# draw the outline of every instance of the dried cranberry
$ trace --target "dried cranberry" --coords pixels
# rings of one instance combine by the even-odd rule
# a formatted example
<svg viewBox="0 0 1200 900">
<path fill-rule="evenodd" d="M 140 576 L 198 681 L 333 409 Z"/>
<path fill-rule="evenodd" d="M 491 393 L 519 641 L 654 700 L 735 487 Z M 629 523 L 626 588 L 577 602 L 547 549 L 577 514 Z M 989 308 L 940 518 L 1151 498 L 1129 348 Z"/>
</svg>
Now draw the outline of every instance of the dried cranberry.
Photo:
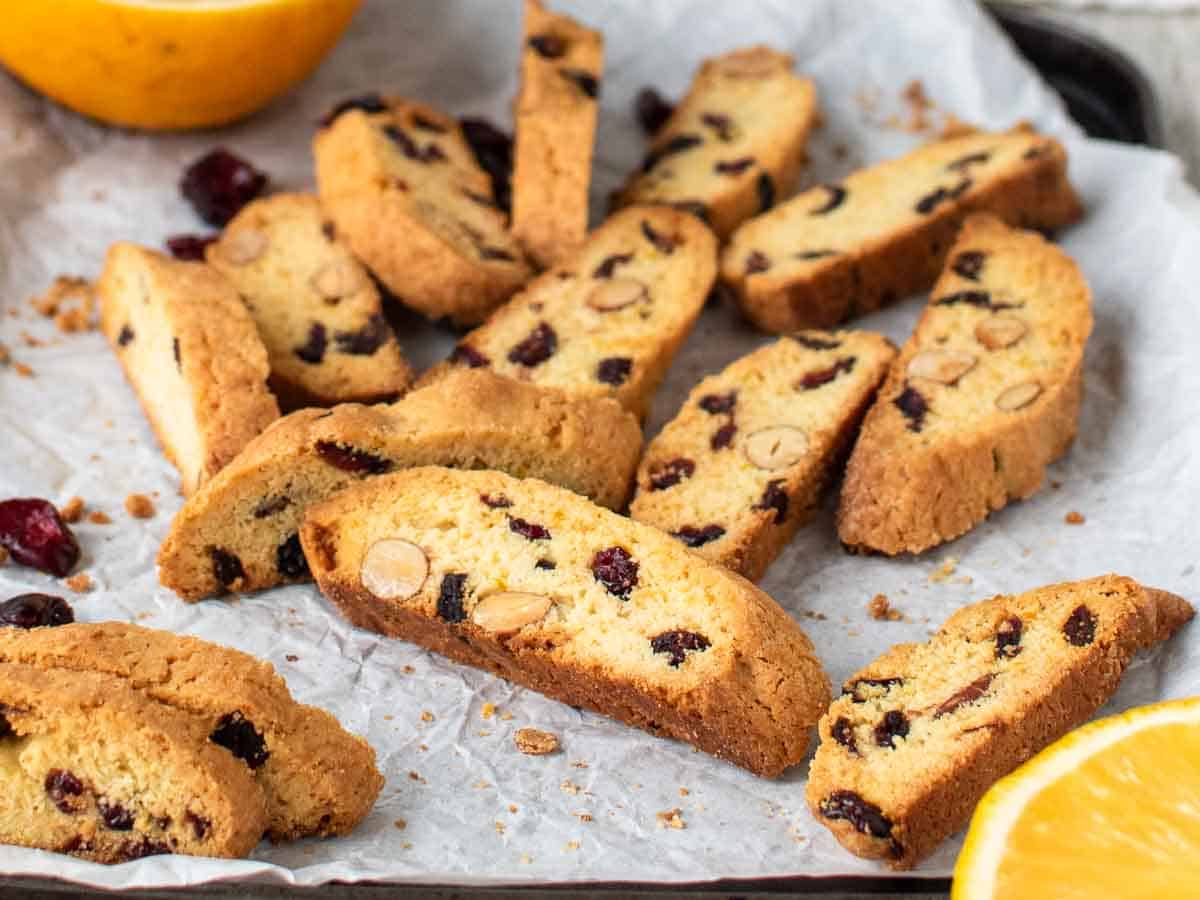
<svg viewBox="0 0 1200 900">
<path fill-rule="evenodd" d="M 177 337 L 172 339 L 172 352 L 174 360 L 178 369 L 181 371 L 181 352 L 179 339 Z"/>
<path fill-rule="evenodd" d="M 203 220 L 214 226 L 223 227 L 247 204 L 263 192 L 268 182 L 267 176 L 242 159 L 219 147 L 197 160 L 186 169 L 180 187 L 182 193 Z"/>
<path fill-rule="evenodd" d="M 460 120 L 463 137 L 470 147 L 479 165 L 490 176 L 496 205 L 507 212 L 511 207 L 512 139 L 487 121 L 479 118 L 464 118 Z"/>
<path fill-rule="evenodd" d="M 704 125 L 714 130 L 721 141 L 728 142 L 733 139 L 733 124 L 731 119 L 728 115 L 717 113 L 706 112 L 702 114 L 701 120 Z"/>
<path fill-rule="evenodd" d="M 709 216 L 707 207 L 701 202 L 693 200 L 683 200 L 681 201 L 674 201 L 669 204 L 672 208 L 676 209 L 694 216 L 709 225 Z"/>
<path fill-rule="evenodd" d="M 601 360 L 598 365 L 596 377 L 600 382 L 619 387 L 627 381 L 632 369 L 632 359 L 625 357 L 609 357 Z"/>
<path fill-rule="evenodd" d="M 270 756 L 264 737 L 244 715 L 239 709 L 223 716 L 209 737 L 210 741 L 228 750 L 237 758 L 245 762 L 252 771 L 262 766 Z"/>
<path fill-rule="evenodd" d="M 923 427 L 925 417 L 928 411 L 928 405 L 923 395 L 912 387 L 906 385 L 903 391 L 893 400 L 893 404 L 899 409 L 903 416 L 909 420 L 907 428 L 913 432 L 920 432 Z"/>
<path fill-rule="evenodd" d="M 28 593 L 15 596 L 0 604 L 0 625 L 25 629 L 40 627 L 56 627 L 74 622 L 74 612 L 69 603 L 61 597 L 38 593 Z"/>
<path fill-rule="evenodd" d="M 649 470 L 649 482 L 651 491 L 663 490 L 674 486 L 693 475 L 695 470 L 695 464 L 691 459 L 683 458 L 677 458 L 651 466 Z"/>
<path fill-rule="evenodd" d="M 841 346 L 841 341 L 835 340 L 818 338 L 803 334 L 797 334 L 792 337 L 804 347 L 815 350 L 826 350 L 835 349 Z"/>
<path fill-rule="evenodd" d="M 981 151 L 961 157 L 946 165 L 946 170 L 961 172 L 973 165 L 981 164 L 987 162 L 990 158 L 991 154 L 987 151 Z"/>
<path fill-rule="evenodd" d="M 843 686 L 843 695 L 849 695 L 855 703 L 865 702 L 876 695 L 866 693 L 862 688 L 875 688 L 880 689 L 882 693 L 886 693 L 896 686 L 903 684 L 903 679 L 898 677 L 873 679 L 866 678 L 860 679 Z"/>
<path fill-rule="evenodd" d="M 144 836 L 139 841 L 123 844 L 119 852 L 119 860 L 124 861 L 133 861 L 155 855 L 171 854 L 173 850 L 166 844 L 159 841 L 153 841 Z"/>
<path fill-rule="evenodd" d="M 44 782 L 44 788 L 47 795 L 60 811 L 67 813 L 76 812 L 76 802 L 70 799 L 82 795 L 84 787 L 80 779 L 70 772 L 58 768 L 49 770 Z"/>
<path fill-rule="evenodd" d="M 327 338 L 325 325 L 319 322 L 315 322 L 310 325 L 306 343 L 294 350 L 295 355 L 303 361 L 310 364 L 318 364 L 322 362 L 327 346 Z"/>
<path fill-rule="evenodd" d="M 839 744 L 845 747 L 853 755 L 858 756 L 856 740 L 851 722 L 845 717 L 839 717 L 832 725 L 830 731 L 831 737 Z"/>
<path fill-rule="evenodd" d="M 542 322 L 524 339 L 510 350 L 508 357 L 508 361 L 530 367 L 539 365 L 555 353 L 557 346 L 557 336 L 554 330 L 549 324 Z"/>
<path fill-rule="evenodd" d="M 309 567 L 301 546 L 299 535 L 294 533 L 277 547 L 276 556 L 276 564 L 278 572 L 285 578 L 296 579 L 307 578 L 310 574 Z"/>
<path fill-rule="evenodd" d="M 988 292 L 977 290 L 969 290 L 946 295 L 935 300 L 933 305 L 940 306 L 952 306 L 962 304 L 995 311 L 1017 308 L 1020 304 L 993 301 L 992 297 Z"/>
<path fill-rule="evenodd" d="M 405 157 L 414 161 L 425 164 L 445 160 L 446 156 L 438 145 L 431 143 L 422 148 L 403 128 L 394 124 L 384 125 L 383 132 L 398 148 Z"/>
<path fill-rule="evenodd" d="M 166 241 L 167 248 L 174 258 L 185 261 L 204 261 L 206 248 L 218 239 L 218 235 L 211 235 L 205 236 L 189 234 L 170 235 Z"/>
<path fill-rule="evenodd" d="M 211 556 L 214 576 L 221 585 L 229 587 L 245 577 L 244 568 L 239 558 L 230 552 L 218 547 L 213 547 L 210 552 Z"/>
<path fill-rule="evenodd" d="M 0 712 L 0 739 L 7 738 L 15 733 L 8 719 Z"/>
<path fill-rule="evenodd" d="M 765 254 L 760 251 L 755 250 L 748 255 L 745 264 L 744 271 L 746 276 L 767 271 L 770 267 L 770 260 Z"/>
<path fill-rule="evenodd" d="M 515 260 L 514 256 L 506 250 L 489 246 L 481 246 L 478 251 L 482 260 L 492 260 L 507 261 L 511 262 Z"/>
<path fill-rule="evenodd" d="M 674 112 L 674 106 L 670 103 L 656 90 L 650 87 L 645 87 L 638 91 L 635 100 L 635 115 L 646 134 L 652 135 L 658 132 Z"/>
<path fill-rule="evenodd" d="M 642 165 L 642 172 L 648 172 L 665 158 L 685 152 L 703 143 L 703 137 L 693 134 L 680 134 L 673 137 L 659 148 L 651 150 L 644 159 Z"/>
<path fill-rule="evenodd" d="M 838 251 L 831 249 L 816 249 L 798 252 L 794 254 L 794 258 L 807 261 L 812 260 L 826 258 L 838 255 Z"/>
<path fill-rule="evenodd" d="M 441 583 L 437 605 L 437 615 L 446 622 L 460 622 L 466 620 L 466 615 L 463 604 L 467 575 L 463 573 L 446 573 Z"/>
<path fill-rule="evenodd" d="M 102 797 L 97 799 L 97 809 L 103 822 L 108 829 L 116 831 L 127 831 L 132 829 L 134 824 L 134 814 L 118 803 L 113 803 Z"/>
<path fill-rule="evenodd" d="M 127 324 L 124 324 L 118 334 L 117 341 L 118 346 L 125 347 L 134 340 L 135 334 L 131 327 Z"/>
<path fill-rule="evenodd" d="M 737 426 L 733 422 L 729 422 L 718 428 L 713 434 L 710 440 L 710 447 L 714 451 L 730 447 L 737 431 Z"/>
<path fill-rule="evenodd" d="M 877 746 L 895 748 L 895 738 L 907 737 L 910 729 L 909 719 L 900 710 L 892 710 L 885 713 L 881 721 L 874 729 L 874 735 Z"/>
<path fill-rule="evenodd" d="M 549 530 L 540 524 L 534 523 L 518 517 L 508 516 L 510 530 L 529 540 L 546 540 L 551 538 L 551 534 Z"/>
<path fill-rule="evenodd" d="M 1003 621 L 998 628 L 995 637 L 996 642 L 995 653 L 995 658 L 1013 658 L 1021 652 L 1021 642 L 1023 627 L 1022 620 L 1016 617 L 1012 617 Z"/>
<path fill-rule="evenodd" d="M 547 35 L 536 35 L 530 38 L 528 43 L 538 54 L 547 59 L 557 59 L 565 54 L 567 46 L 566 41 L 558 36 L 549 34 Z"/>
<path fill-rule="evenodd" d="M 463 364 L 470 368 L 476 368 L 487 367 L 490 363 L 487 357 L 467 344 L 460 344 L 455 347 L 449 358 L 450 362 L 456 364 Z"/>
<path fill-rule="evenodd" d="M 1047 154 L 1050 150 L 1050 144 L 1036 145 L 1028 149 L 1023 155 L 1023 159 L 1027 160 L 1031 160 L 1039 158 Z"/>
<path fill-rule="evenodd" d="M 194 835 L 197 840 L 203 840 L 208 834 L 211 828 L 211 820 L 190 811 L 185 813 L 184 821 L 192 826 Z"/>
<path fill-rule="evenodd" d="M 444 133 L 448 130 L 446 126 L 439 122 L 429 118 L 421 113 L 417 112 L 412 115 L 411 121 L 414 127 L 420 130 L 439 134 Z"/>
<path fill-rule="evenodd" d="M 650 639 L 652 652 L 658 654 L 669 654 L 668 665 L 675 668 L 679 667 L 685 660 L 688 653 L 704 651 L 711 646 L 710 641 L 704 636 L 696 632 L 677 630 L 662 633 Z"/>
<path fill-rule="evenodd" d="M 556 569 L 556 564 L 554 561 L 543 558 L 536 561 L 535 568 L 542 570 L 549 570 L 551 571 Z"/>
<path fill-rule="evenodd" d="M 755 161 L 753 157 L 744 157 L 730 161 L 719 161 L 714 164 L 714 170 L 717 174 L 734 175 L 741 174 L 749 168 L 754 165 Z"/>
<path fill-rule="evenodd" d="M 605 586 L 606 591 L 625 600 L 638 583 L 638 564 L 624 548 L 615 546 L 598 551 L 594 556 L 591 563 L 591 569 L 596 580 Z"/>
<path fill-rule="evenodd" d="M 759 202 L 760 213 L 771 209 L 775 205 L 776 193 L 774 183 L 769 173 L 763 172 L 758 177 L 756 181 L 756 189 Z"/>
<path fill-rule="evenodd" d="M 503 494 L 493 495 L 485 493 L 480 495 L 480 499 L 484 504 L 490 508 L 508 508 L 512 506 L 512 501 Z"/>
<path fill-rule="evenodd" d="M 856 361 L 856 357 L 844 357 L 835 362 L 832 366 L 807 373 L 802 377 L 796 385 L 797 389 L 804 390 L 811 390 L 822 386 L 833 381 L 843 372 L 848 373 L 852 371 Z"/>
<path fill-rule="evenodd" d="M 327 127 L 343 113 L 356 108 L 368 114 L 387 112 L 387 107 L 381 96 L 376 91 L 341 101 L 323 117 L 320 123 L 323 127 Z"/>
<path fill-rule="evenodd" d="M 385 343 L 390 335 L 390 331 L 387 324 L 382 315 L 373 313 L 369 318 L 367 323 L 357 330 L 334 333 L 334 339 L 339 351 L 351 355 L 372 355 Z"/>
<path fill-rule="evenodd" d="M 1096 620 L 1094 615 L 1086 605 L 1080 605 L 1074 609 L 1062 627 L 1063 633 L 1068 642 L 1075 646 L 1088 646 L 1094 641 Z"/>
<path fill-rule="evenodd" d="M 599 88 L 599 83 L 597 79 L 592 73 L 579 69 L 561 69 L 560 73 L 564 78 L 573 83 L 589 98 L 594 99 L 598 96 Z"/>
<path fill-rule="evenodd" d="M 866 801 L 858 793 L 843 790 L 833 792 L 819 804 L 821 814 L 830 820 L 847 820 L 860 832 L 878 838 L 887 838 L 891 835 L 892 824 L 883 814 L 879 807 Z"/>
<path fill-rule="evenodd" d="M 259 503 L 254 509 L 252 513 L 255 519 L 260 519 L 268 517 L 284 510 L 291 504 L 290 498 L 283 495 L 266 498 Z"/>
<path fill-rule="evenodd" d="M 969 189 L 972 183 L 970 179 L 965 179 L 952 188 L 940 186 L 920 199 L 914 207 L 915 211 L 922 214 L 929 214 L 940 205 L 956 198 Z"/>
<path fill-rule="evenodd" d="M 684 526 L 670 534 L 690 548 L 698 548 L 721 538 L 725 533 L 725 528 L 715 524 L 710 524 L 702 527 Z"/>
<path fill-rule="evenodd" d="M 968 280 L 977 281 L 982 270 L 986 256 L 985 252 L 977 251 L 964 251 L 956 256 L 951 265 L 952 270 L 961 277 Z"/>
<path fill-rule="evenodd" d="M 725 394 L 707 394 L 700 399 L 699 405 L 702 410 L 711 414 L 722 414 L 731 412 L 735 407 L 737 399 L 737 391 L 732 391 Z"/>
<path fill-rule="evenodd" d="M 80 550 L 75 536 L 54 505 L 45 500 L 34 498 L 19 498 L 0 502 L 0 546 L 8 550 L 13 560 L 19 563 L 59 577 L 67 575 L 79 560 Z"/>
<path fill-rule="evenodd" d="M 641 227 L 643 234 L 650 243 L 660 252 L 667 254 L 672 254 L 676 246 L 676 241 L 670 236 L 664 235 L 653 228 L 648 221 L 643 220 Z"/>
<path fill-rule="evenodd" d="M 973 703 L 985 695 L 995 677 L 995 673 L 989 673 L 978 678 L 948 698 L 939 705 L 934 714 L 935 719 L 952 713 L 962 706 Z"/>
<path fill-rule="evenodd" d="M 627 264 L 634 258 L 634 253 L 625 253 L 623 254 L 612 254 L 602 261 L 593 272 L 593 278 L 602 279 L 607 279 L 612 277 L 617 266 Z"/>
<path fill-rule="evenodd" d="M 753 508 L 757 510 L 775 510 L 774 524 L 781 524 L 785 521 L 789 506 L 789 496 L 782 487 L 784 479 L 777 479 L 769 482 L 765 488 L 762 496 Z"/>
<path fill-rule="evenodd" d="M 318 441 L 315 446 L 316 453 L 326 462 L 342 470 L 358 474 L 376 475 L 389 471 L 393 465 L 390 461 L 369 452 L 342 446 L 333 441 Z"/>
<path fill-rule="evenodd" d="M 809 215 L 824 215 L 830 213 L 844 203 L 848 191 L 840 185 L 826 184 L 820 186 L 826 191 L 828 195 L 825 203 L 809 212 Z"/>
</svg>

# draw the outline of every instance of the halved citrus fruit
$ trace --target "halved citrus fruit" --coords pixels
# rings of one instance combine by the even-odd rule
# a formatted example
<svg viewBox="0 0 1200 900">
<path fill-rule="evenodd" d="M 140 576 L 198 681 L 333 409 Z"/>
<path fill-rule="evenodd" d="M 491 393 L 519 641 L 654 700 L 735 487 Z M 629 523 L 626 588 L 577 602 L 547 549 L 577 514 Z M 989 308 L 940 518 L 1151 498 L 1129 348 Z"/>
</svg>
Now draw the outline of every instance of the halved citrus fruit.
<svg viewBox="0 0 1200 900">
<path fill-rule="evenodd" d="M 361 0 L 4 0 L 0 42 L 0 61 L 27 84 L 76 111 L 108 123 L 148 129 L 182 129 L 226 124 L 250 114 L 312 72 L 348 25 Z"/>
<path fill-rule="evenodd" d="M 1055 743 L 991 788 L 976 810 L 954 874 L 952 900 L 1117 898 L 1176 898 L 1200 895 L 1200 697 L 1146 706 L 1084 726 Z"/>
</svg>

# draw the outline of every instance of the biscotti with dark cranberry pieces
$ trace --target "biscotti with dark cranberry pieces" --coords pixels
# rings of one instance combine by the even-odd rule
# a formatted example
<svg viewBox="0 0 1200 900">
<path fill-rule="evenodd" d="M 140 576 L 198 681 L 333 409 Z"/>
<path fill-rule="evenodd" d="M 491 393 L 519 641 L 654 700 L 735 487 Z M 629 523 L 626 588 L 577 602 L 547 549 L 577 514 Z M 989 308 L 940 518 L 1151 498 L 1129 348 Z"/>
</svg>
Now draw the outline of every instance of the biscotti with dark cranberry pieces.
<svg viewBox="0 0 1200 900">
<path fill-rule="evenodd" d="M 851 853 L 905 870 L 914 865 L 966 823 L 990 785 L 1090 717 L 1112 696 L 1135 653 L 1167 639 L 1194 615 L 1191 605 L 1175 595 L 1143 587 L 1129 578 L 1111 575 L 1083 581 L 1052 585 L 1014 596 L 999 596 L 958 610 L 926 644 L 900 644 L 852 676 L 819 724 L 821 742 L 810 768 L 806 799 L 813 814 Z"/>
<path fill-rule="evenodd" d="M 705 220 L 721 239 L 728 237 L 741 222 L 768 210 L 791 193 L 806 157 L 807 140 L 819 114 L 814 83 L 793 73 L 794 57 L 762 45 L 730 52 L 706 61 L 697 72 L 689 92 L 657 133 L 642 164 L 614 199 L 617 205 L 665 203 L 689 211 Z"/>
<path fill-rule="evenodd" d="M 766 331 L 784 332 L 807 327 L 826 327 L 879 308 L 932 286 L 964 217 L 973 212 L 989 212 L 1011 225 L 1052 230 L 1076 221 L 1081 214 L 1081 205 L 1067 178 L 1067 154 L 1060 143 L 1022 126 L 1005 133 L 973 133 L 931 143 L 906 155 L 854 173 L 840 183 L 815 187 L 739 227 L 722 253 L 721 277 L 734 291 L 747 318 Z"/>
<path fill-rule="evenodd" d="M 503 375 L 584 395 L 613 397 L 643 419 L 653 394 L 698 317 L 715 277 L 716 242 L 711 232 L 695 217 L 664 207 L 631 207 L 612 216 L 592 234 L 575 256 L 539 277 L 482 325 L 464 337 L 450 358 L 422 376 L 421 384 L 431 382 L 453 367 L 489 368 Z"/>
<path fill-rule="evenodd" d="M 246 856 L 259 842 L 268 822 L 262 791 L 245 765 L 211 740 L 200 719 L 160 704 L 112 676 L 0 662 L 0 747 L 5 763 L 0 769 L 0 842 L 69 854 L 100 863 L 119 863 L 164 853 L 233 858 Z"/>
<path fill-rule="evenodd" d="M 613 509 L 622 507 L 629 495 L 643 440 L 636 418 L 611 398 L 572 396 L 558 390 L 517 382 L 484 370 L 461 369 L 411 393 L 396 404 L 367 407 L 348 403 L 329 411 L 303 410 L 286 417 L 252 443 L 224 472 L 187 501 L 176 516 L 158 554 L 160 582 L 190 602 L 229 590 L 258 590 L 311 577 L 297 534 L 307 506 L 359 481 L 400 468 L 429 465 L 493 468 L 557 483 Z"/>
<path fill-rule="evenodd" d="M 352 402 L 376 402 L 394 399 L 406 389 L 413 375 L 384 316 L 379 294 L 364 267 L 336 240 L 313 195 L 281 194 L 250 203 L 227 225 L 219 239 L 207 249 L 207 262 L 226 276 L 245 301 L 269 356 L 271 389 L 285 408 Z"/>
<path fill-rule="evenodd" d="M 738 360 L 719 373 L 704 379 L 692 390 L 678 415 L 651 442 L 639 467 L 637 494 L 629 510 L 632 517 L 667 532 L 703 556 L 755 581 L 813 513 L 823 488 L 834 477 L 896 350 L 883 336 L 867 332 L 807 332 L 785 337 Z"/>
<path fill-rule="evenodd" d="M 597 120 L 599 87 L 603 69 L 603 36 L 564 15 L 549 12 L 539 0 L 524 0 L 524 36 L 521 59 L 521 87 L 513 108 L 515 117 L 512 186 L 512 232 L 535 263 L 544 269 L 573 254 L 587 237 L 588 197 Z"/>
<path fill-rule="evenodd" d="M 913 333 L 896 358 L 849 461 L 837 518 L 839 536 L 847 548 L 887 553 L 919 553 L 963 534 L 1012 500 L 1028 498 L 1041 487 L 1047 465 L 1067 452 L 1078 428 L 1084 348 L 1092 327 L 1090 291 L 1079 268 L 1065 253 L 1036 233 L 1010 228 L 992 217 L 974 216 L 967 221 L 950 252 L 948 265 Z"/>
<path fill-rule="evenodd" d="M 118 622 L 104 622 L 25 630 L 0 628 L 0 663 L 15 663 L 49 671 L 67 671 L 117 679 L 155 702 L 194 716 L 208 742 L 223 749 L 254 778 L 266 802 L 268 835 L 276 841 L 316 835 L 331 836 L 349 833 L 369 812 L 384 782 L 375 765 L 375 753 L 365 741 L 346 732 L 334 717 L 322 710 L 297 703 L 271 665 L 239 651 L 195 638 Z"/>
<path fill-rule="evenodd" d="M 318 191 L 322 207 L 334 225 L 335 233 L 401 302 L 435 320 L 448 319 L 459 325 L 476 324 L 507 299 L 528 279 L 532 272 L 520 248 L 507 229 L 507 215 L 496 206 L 490 179 L 478 164 L 456 121 L 426 105 L 391 97 L 376 111 L 349 107 L 318 132 L 313 143 Z"/>
<path fill-rule="evenodd" d="M 110 247 L 97 287 L 101 300 L 100 323 L 165 452 L 180 473 L 183 494 L 187 495 L 222 469 L 254 437 L 279 416 L 278 404 L 266 385 L 269 372 L 267 354 L 253 320 L 233 286 L 215 270 L 202 263 L 177 261 L 133 244 L 119 242 Z"/>
<path fill-rule="evenodd" d="M 598 507 L 578 495 L 534 479 L 519 480 L 497 472 L 429 468 L 404 471 L 349 490 L 308 510 L 301 537 L 320 588 L 354 624 L 415 643 L 571 704 L 588 708 L 659 735 L 676 738 L 764 776 L 774 776 L 804 759 L 813 725 L 828 703 L 828 681 L 807 637 L 784 611 L 751 583 L 695 555 L 662 532 Z"/>
</svg>

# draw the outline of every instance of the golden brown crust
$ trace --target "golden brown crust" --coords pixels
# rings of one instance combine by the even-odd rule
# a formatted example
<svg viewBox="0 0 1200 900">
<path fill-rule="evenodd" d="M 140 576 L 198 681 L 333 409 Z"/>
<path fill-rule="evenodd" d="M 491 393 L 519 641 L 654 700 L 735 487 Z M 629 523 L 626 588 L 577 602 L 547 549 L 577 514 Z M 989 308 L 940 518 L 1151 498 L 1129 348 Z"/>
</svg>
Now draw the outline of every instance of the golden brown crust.
<svg viewBox="0 0 1200 900">
<path fill-rule="evenodd" d="M 1046 466 L 1068 450 L 1077 429 L 1084 347 L 1092 326 L 1089 289 L 1073 260 L 1038 235 L 1009 228 L 994 219 L 982 216 L 969 219 L 952 249 L 949 267 L 938 283 L 912 337 L 901 350 L 867 418 L 848 465 L 837 520 L 840 539 L 849 547 L 886 553 L 919 552 L 962 535 L 1011 500 L 1028 498 L 1040 488 Z M 947 352 L 962 354 L 971 367 L 952 384 L 912 374 Z M 1034 397 L 1015 409 L 1002 408 L 1005 392 L 1025 384 L 1037 385 Z M 1015 324 L 1020 337 L 1001 347 L 980 330 Z M 968 278 L 954 270 L 961 258 L 981 266 Z"/>
<path fill-rule="evenodd" d="M 848 318 L 867 313 L 932 285 L 961 224 L 970 213 L 987 212 L 1010 224 L 1039 229 L 1057 228 L 1077 221 L 1083 210 L 1066 176 L 1067 156 L 1061 144 L 1024 127 L 1005 133 L 975 133 L 930 144 L 900 158 L 854 173 L 840 185 L 812 188 L 740 227 L 722 253 L 721 278 L 734 290 L 747 317 L 764 331 L 785 332 L 808 327 L 830 327 Z"/>
<path fill-rule="evenodd" d="M 574 705 L 585 706 L 647 730 L 686 741 L 759 774 L 772 777 L 803 759 L 811 725 L 828 701 L 828 683 L 803 631 L 765 594 L 741 578 L 694 555 L 657 530 L 616 516 L 570 493 L 534 480 L 519 480 L 494 472 L 426 468 L 401 472 L 349 490 L 309 510 L 301 536 L 320 588 L 355 624 L 412 641 Z M 373 563 L 379 541 L 397 541 L 429 566 L 410 596 L 382 599 L 363 582 L 382 571 Z M 493 598 L 516 591 L 547 605 L 505 631 L 482 615 Z M 603 558 L 633 577 L 615 592 L 598 572 Z M 619 548 L 628 558 L 613 564 L 612 548 Z M 546 535 L 532 527 L 548 524 Z"/>
<path fill-rule="evenodd" d="M 865 858 L 885 859 L 892 868 L 909 869 L 965 823 L 988 787 L 1054 740 L 1085 721 L 1110 697 L 1134 654 L 1168 637 L 1193 615 L 1190 605 L 1176 596 L 1144 588 L 1128 578 L 1110 575 L 1079 582 L 1051 585 L 1016 596 L 998 596 L 957 611 L 926 645 L 899 645 L 854 675 L 818 725 L 822 742 L 811 767 L 807 793 L 809 808 L 849 851 Z M 900 713 L 905 722 L 885 725 L 884 715 Z M 846 792 L 871 807 L 865 816 Z M 892 746 L 879 739 L 881 727 Z"/>
</svg>

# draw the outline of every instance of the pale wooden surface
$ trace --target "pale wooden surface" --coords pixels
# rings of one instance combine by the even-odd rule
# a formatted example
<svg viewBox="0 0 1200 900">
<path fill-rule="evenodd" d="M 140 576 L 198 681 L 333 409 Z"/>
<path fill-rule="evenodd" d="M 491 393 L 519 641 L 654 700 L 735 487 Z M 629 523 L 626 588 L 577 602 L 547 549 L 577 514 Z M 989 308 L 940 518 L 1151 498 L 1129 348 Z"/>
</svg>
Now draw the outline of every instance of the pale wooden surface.
<svg viewBox="0 0 1200 900">
<path fill-rule="evenodd" d="M 1045 4 L 1036 6 L 1038 12 L 1102 38 L 1124 50 L 1145 72 L 1158 95 L 1168 150 L 1183 158 L 1192 184 L 1200 186 L 1200 51 L 1200 11 L 1185 13 L 1113 12 L 1099 9 L 1064 11 Z M 299 897 L 327 900 L 372 900 L 393 896 L 445 900 L 473 895 L 457 891 L 434 891 L 427 888 L 403 888 L 329 886 L 305 891 L 259 890 L 231 887 L 217 887 L 188 894 L 192 896 L 265 900 Z M 63 900 L 80 896 L 80 891 L 0 880 L 0 897 Z M 535 890 L 486 892 L 481 895 L 496 900 L 513 898 L 584 896 L 595 898 L 636 896 L 625 892 L 545 892 Z M 912 893 L 819 893 L 830 900 L 935 900 L 944 894 L 917 891 Z M 721 895 L 684 891 L 643 895 L 652 897 L 707 898 Z M 180 897 L 184 892 L 138 892 L 138 897 Z M 727 897 L 782 896 L 740 891 Z"/>
</svg>

